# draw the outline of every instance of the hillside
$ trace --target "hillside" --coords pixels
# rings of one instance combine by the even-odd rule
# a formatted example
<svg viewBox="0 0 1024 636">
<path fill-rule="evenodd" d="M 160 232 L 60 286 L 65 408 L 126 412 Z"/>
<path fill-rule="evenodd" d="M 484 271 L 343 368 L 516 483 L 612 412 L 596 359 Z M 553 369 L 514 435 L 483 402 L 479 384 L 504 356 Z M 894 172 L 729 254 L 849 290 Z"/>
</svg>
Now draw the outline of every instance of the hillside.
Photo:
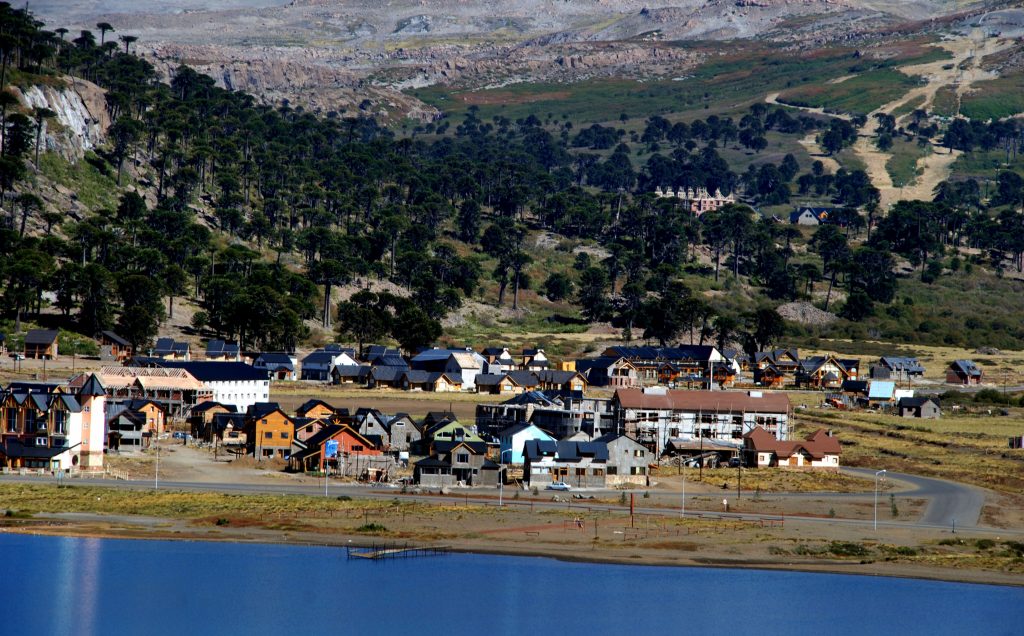
<svg viewBox="0 0 1024 636">
<path fill-rule="evenodd" d="M 564 356 L 613 338 L 730 343 L 759 348 L 779 339 L 849 337 L 964 346 L 1024 347 L 1014 302 L 982 310 L 989 294 L 1014 296 L 1020 283 L 1020 125 L 1015 120 L 971 121 L 937 115 L 943 89 L 953 78 L 964 104 L 974 98 L 976 85 L 1012 77 L 1019 44 L 992 31 L 953 31 L 947 33 L 915 32 L 796 50 L 775 41 L 752 41 L 716 51 L 711 43 L 671 45 L 694 67 L 686 79 L 642 82 L 622 78 L 595 78 L 568 84 L 525 83 L 473 92 L 450 85 L 408 91 L 445 114 L 438 122 L 384 126 L 367 112 L 319 115 L 287 104 L 273 109 L 188 68 L 132 55 L 133 36 L 65 38 L 46 30 L 31 31 L 12 59 L 4 151 L 16 173 L 3 203 L 9 219 L 2 266 L 9 333 L 27 320 L 88 334 L 113 326 L 142 347 L 160 332 L 191 338 L 228 337 L 252 348 L 288 349 L 338 338 L 355 343 L 391 338 L 408 350 L 440 339 L 461 344 L 539 343 Z M 677 199 L 655 197 L 658 188 L 731 191 L 739 202 L 697 217 Z M 785 223 L 794 205 L 831 207 L 831 223 L 810 229 Z M 817 305 L 790 313 L 788 327 L 772 308 Z M 90 112 L 86 128 L 68 123 L 80 107 Z M 41 44 L 51 52 L 34 60 L 27 52 Z"/>
</svg>

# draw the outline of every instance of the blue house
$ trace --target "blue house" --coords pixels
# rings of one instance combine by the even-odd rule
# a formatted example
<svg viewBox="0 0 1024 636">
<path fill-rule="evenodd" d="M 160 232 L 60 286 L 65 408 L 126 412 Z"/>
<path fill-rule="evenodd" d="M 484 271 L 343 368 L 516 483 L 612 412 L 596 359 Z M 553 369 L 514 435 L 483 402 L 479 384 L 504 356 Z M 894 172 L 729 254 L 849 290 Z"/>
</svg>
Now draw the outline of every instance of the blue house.
<svg viewBox="0 0 1024 636">
<path fill-rule="evenodd" d="M 501 463 L 522 464 L 524 460 L 523 451 L 525 443 L 529 440 L 539 440 L 551 442 L 556 442 L 555 438 L 535 425 L 528 423 L 520 423 L 504 430 L 499 435 Z"/>
</svg>

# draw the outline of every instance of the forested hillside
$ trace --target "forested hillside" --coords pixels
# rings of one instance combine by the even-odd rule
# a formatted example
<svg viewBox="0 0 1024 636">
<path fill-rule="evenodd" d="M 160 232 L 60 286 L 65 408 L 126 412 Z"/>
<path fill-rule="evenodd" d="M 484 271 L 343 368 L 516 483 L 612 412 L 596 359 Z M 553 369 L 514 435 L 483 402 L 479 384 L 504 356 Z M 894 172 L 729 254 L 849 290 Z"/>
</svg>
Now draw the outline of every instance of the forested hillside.
<svg viewBox="0 0 1024 636">
<path fill-rule="evenodd" d="M 846 318 L 830 328 L 834 334 L 866 320 L 907 339 L 940 337 L 908 327 L 915 315 L 899 297 L 898 260 L 907 264 L 905 275 L 929 284 L 979 265 L 1020 271 L 1023 185 L 1019 174 L 1004 170 L 987 198 L 975 179 L 942 184 L 934 202 L 903 202 L 887 217 L 878 208 L 878 193 L 862 170 L 837 170 L 770 149 L 815 134 L 828 153 L 840 153 L 856 140 L 858 122 L 757 103 L 739 118 L 714 115 L 677 122 L 655 115 L 635 129 L 596 124 L 585 127 L 547 116 L 481 119 L 474 107 L 459 121 L 444 119 L 406 135 L 381 126 L 373 119 L 261 105 L 251 96 L 218 88 L 213 80 L 182 65 L 166 85 L 148 62 L 131 54 L 133 35 L 114 39 L 111 25 L 98 24 L 99 35 L 47 30 L 26 11 L 0 5 L 0 84 L 67 83 L 67 75 L 85 78 L 106 88 L 109 145 L 87 160 L 112 185 L 111 203 L 74 216 L 46 205 L 35 193 L 48 152 L 41 140 L 53 113 L 26 107 L 8 92 L 3 93 L 0 199 L 8 221 L 0 231 L 0 269 L 6 310 L 16 332 L 25 319 L 59 321 L 61 326 L 88 335 L 111 327 L 141 349 L 151 342 L 179 297 L 193 298 L 201 308 L 191 322 L 197 332 L 237 339 L 248 349 L 293 349 L 309 339 L 312 326 L 334 327 L 350 342 L 392 338 L 409 351 L 442 337 L 442 319 L 470 301 L 522 310 L 528 294 L 530 309 L 569 323 L 610 322 L 627 338 L 763 343 L 777 336 L 783 327 L 772 306 L 808 298 Z M 1016 151 L 1019 124 L 1014 120 L 989 124 L 954 122 L 944 134 L 950 148 Z M 675 199 L 654 197 L 656 187 L 722 189 L 743 201 L 696 218 Z M 803 232 L 772 213 L 797 198 L 838 207 L 833 223 Z M 364 285 L 369 281 L 388 281 L 387 292 L 364 291 L 343 299 L 331 290 Z M 919 129 L 890 131 L 909 140 L 935 135 L 922 120 Z M 1024 331 L 1013 325 L 1006 346 L 1024 343 Z M 724 157 L 739 153 L 748 157 L 743 170 Z M 555 248 L 538 246 L 546 234 L 560 241 Z M 973 258 L 954 254 L 959 247 L 975 250 Z"/>
</svg>

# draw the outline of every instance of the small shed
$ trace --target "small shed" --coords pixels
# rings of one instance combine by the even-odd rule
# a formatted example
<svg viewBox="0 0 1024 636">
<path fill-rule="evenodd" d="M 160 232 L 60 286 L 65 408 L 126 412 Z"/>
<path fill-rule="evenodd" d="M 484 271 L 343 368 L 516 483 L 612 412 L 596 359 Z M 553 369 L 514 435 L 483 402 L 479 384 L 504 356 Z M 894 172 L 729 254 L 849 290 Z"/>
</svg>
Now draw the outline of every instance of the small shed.
<svg viewBox="0 0 1024 636">
<path fill-rule="evenodd" d="M 908 418 L 919 418 L 936 419 L 941 417 L 941 410 L 939 398 L 925 397 L 904 397 L 899 400 L 897 405 L 899 417 Z"/>
</svg>

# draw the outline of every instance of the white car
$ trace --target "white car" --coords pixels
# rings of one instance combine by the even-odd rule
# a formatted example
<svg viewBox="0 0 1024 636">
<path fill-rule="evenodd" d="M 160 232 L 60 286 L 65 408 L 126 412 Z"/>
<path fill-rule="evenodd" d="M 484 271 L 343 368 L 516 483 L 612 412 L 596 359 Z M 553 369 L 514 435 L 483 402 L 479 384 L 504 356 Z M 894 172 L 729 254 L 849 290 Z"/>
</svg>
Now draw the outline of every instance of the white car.
<svg viewBox="0 0 1024 636">
<path fill-rule="evenodd" d="M 563 482 L 554 482 L 547 485 L 545 490 L 567 491 L 571 490 L 571 486 Z"/>
</svg>

